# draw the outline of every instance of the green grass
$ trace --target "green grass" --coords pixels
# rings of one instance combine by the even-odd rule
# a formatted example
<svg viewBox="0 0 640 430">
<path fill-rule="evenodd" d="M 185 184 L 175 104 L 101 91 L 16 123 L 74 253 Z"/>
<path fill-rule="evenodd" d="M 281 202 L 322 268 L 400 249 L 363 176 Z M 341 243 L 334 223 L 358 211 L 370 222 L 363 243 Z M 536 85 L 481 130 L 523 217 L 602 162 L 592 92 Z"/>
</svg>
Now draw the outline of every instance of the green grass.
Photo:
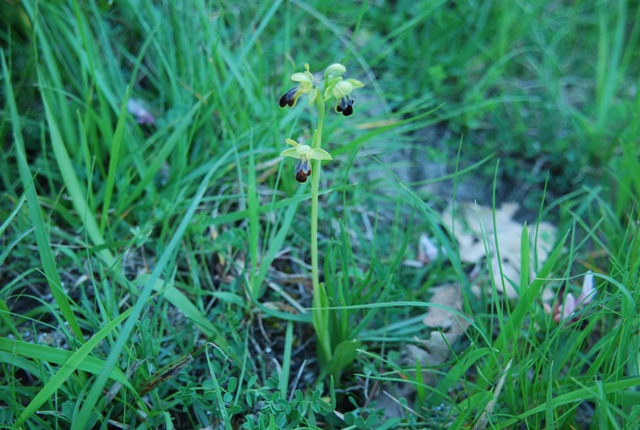
<svg viewBox="0 0 640 430">
<path fill-rule="evenodd" d="M 450 2 L 312 2 L 32 1 L 0 3 L 0 96 L 0 428 L 352 428 L 636 428 L 640 413 L 640 298 L 639 161 L 640 7 L 632 1 Z M 330 111 L 324 125 L 323 144 L 336 160 L 323 166 L 319 214 L 320 270 L 330 308 L 329 339 L 339 339 L 332 352 L 349 367 L 328 369 L 319 363 L 312 317 L 309 221 L 310 189 L 295 182 L 292 163 L 279 159 L 287 137 L 309 142 L 313 133 L 311 112 L 302 99 L 294 109 L 278 109 L 278 97 L 293 85 L 288 77 L 309 62 L 314 73 L 337 61 L 367 86 L 355 93 L 354 115 L 346 120 Z M 524 221 L 519 254 L 535 249 L 535 224 L 550 220 L 559 230 L 554 249 L 547 260 L 524 265 L 516 283 L 519 299 L 501 299 L 489 264 L 470 265 L 440 215 L 449 202 L 464 200 L 494 206 L 494 224 L 501 202 L 520 201 Z M 470 324 L 451 344 L 443 331 L 448 356 L 437 361 L 423 342 L 432 330 L 422 322 L 426 313 L 444 305 L 430 302 L 435 287 L 455 283 L 463 292 L 462 308 L 454 314 Z M 588 269 L 595 273 L 595 299 L 560 325 L 543 309 L 543 290 L 577 294 Z M 423 232 L 445 251 L 421 268 L 410 265 Z M 138 125 L 125 106 L 130 99 L 141 100 L 155 117 L 155 125 Z M 488 248 L 497 240 L 491 233 L 482 239 Z M 477 285 L 494 294 L 473 295 Z"/>
</svg>

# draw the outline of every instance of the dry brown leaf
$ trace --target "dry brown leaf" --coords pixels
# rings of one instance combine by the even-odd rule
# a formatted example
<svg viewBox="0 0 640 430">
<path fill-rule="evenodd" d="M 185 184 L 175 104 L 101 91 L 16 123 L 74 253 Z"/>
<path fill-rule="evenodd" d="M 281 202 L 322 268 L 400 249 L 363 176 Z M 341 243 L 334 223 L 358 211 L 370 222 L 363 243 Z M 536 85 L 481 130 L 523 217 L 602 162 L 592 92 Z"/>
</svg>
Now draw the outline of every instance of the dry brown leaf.
<svg viewBox="0 0 640 430">
<path fill-rule="evenodd" d="M 492 208 L 473 204 L 462 204 L 456 206 L 455 219 L 452 218 L 451 206 L 443 212 L 442 217 L 445 224 L 452 229 L 459 245 L 460 254 L 462 262 L 478 263 L 486 257 L 492 270 L 496 288 L 510 299 L 515 299 L 519 296 L 508 280 L 519 283 L 521 264 L 521 235 L 523 224 L 515 221 L 513 217 L 520 207 L 517 203 L 505 203 L 495 212 L 495 229 Z M 556 238 L 556 229 L 549 223 L 543 222 L 529 229 L 531 256 L 531 266 L 534 270 L 533 262 L 534 250 L 537 254 L 538 264 L 541 265 L 548 257 Z M 534 244 L 537 228 L 537 242 Z"/>
<path fill-rule="evenodd" d="M 427 362 L 431 364 L 438 364 L 444 362 L 448 356 L 450 351 L 450 345 L 456 342 L 461 335 L 465 332 L 469 325 L 467 321 L 450 310 L 435 306 L 430 307 L 422 322 L 429 327 L 439 329 L 432 332 L 429 339 L 421 341 L 426 348 L 427 356 Z M 459 312 L 462 312 L 462 292 L 459 285 L 451 284 L 447 284 L 434 289 L 434 293 L 429 302 L 443 306 Z"/>
<path fill-rule="evenodd" d="M 454 284 L 448 284 L 438 287 L 432 288 L 433 294 L 429 302 L 450 308 L 460 312 L 462 309 L 462 295 L 460 287 Z M 439 328 L 444 331 L 449 330 L 453 325 L 455 314 L 448 310 L 438 307 L 429 307 L 428 311 L 422 322 L 429 327 L 435 328 Z"/>
</svg>

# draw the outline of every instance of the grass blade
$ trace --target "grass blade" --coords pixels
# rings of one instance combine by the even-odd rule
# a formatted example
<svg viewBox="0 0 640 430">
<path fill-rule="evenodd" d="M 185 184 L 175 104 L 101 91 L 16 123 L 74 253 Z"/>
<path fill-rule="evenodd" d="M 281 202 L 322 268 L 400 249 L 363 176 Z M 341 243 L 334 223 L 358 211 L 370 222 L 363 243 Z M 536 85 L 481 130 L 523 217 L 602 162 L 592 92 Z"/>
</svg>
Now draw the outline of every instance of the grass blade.
<svg viewBox="0 0 640 430">
<path fill-rule="evenodd" d="M 63 139 L 51 106 L 51 91 L 44 81 L 42 74 L 39 74 L 39 83 L 42 88 L 42 97 L 51 143 L 58 166 L 63 180 L 71 198 L 72 203 L 86 230 L 88 236 L 95 246 L 105 245 L 106 243 L 97 224 L 95 215 L 87 204 L 87 199 L 83 191 Z M 106 265 L 111 266 L 114 260 L 113 254 L 106 248 L 101 248 L 97 253 Z"/>
<path fill-rule="evenodd" d="M 20 357 L 25 357 L 34 360 L 38 360 L 60 365 L 69 362 L 74 352 L 61 349 L 56 347 L 52 347 L 4 338 L 0 338 L 0 350 L 10 354 L 9 358 Z M 82 360 L 78 364 L 76 369 L 94 374 L 98 374 L 103 371 L 104 365 L 104 360 L 91 356 L 87 356 Z M 126 377 L 120 369 L 113 368 L 108 378 L 127 386 L 128 382 Z M 37 376 L 38 372 L 31 372 L 33 374 Z"/>
<path fill-rule="evenodd" d="M 37 245 L 44 271 L 52 294 L 61 312 L 69 324 L 70 329 L 79 341 L 84 342 L 83 333 L 72 309 L 68 298 L 62 287 L 61 281 L 51 249 L 50 243 L 40 208 L 40 203 L 32 179 L 26 157 L 20 122 L 11 85 L 10 73 L 5 60 L 4 50 L 0 50 L 3 72 L 5 80 L 6 101 L 8 105 L 12 123 L 16 151 L 21 180 L 26 190 L 30 218 L 35 229 Z"/>
</svg>

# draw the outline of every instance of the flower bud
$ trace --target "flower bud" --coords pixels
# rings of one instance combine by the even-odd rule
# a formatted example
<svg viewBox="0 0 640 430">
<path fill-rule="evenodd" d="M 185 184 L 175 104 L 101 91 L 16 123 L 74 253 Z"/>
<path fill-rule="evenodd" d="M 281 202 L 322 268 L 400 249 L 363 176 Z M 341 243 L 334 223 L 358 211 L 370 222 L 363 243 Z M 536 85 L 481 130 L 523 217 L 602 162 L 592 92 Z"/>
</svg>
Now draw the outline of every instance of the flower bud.
<svg viewBox="0 0 640 430">
<path fill-rule="evenodd" d="M 342 64 L 336 63 L 334 63 L 327 67 L 325 72 L 326 76 L 340 76 L 346 72 L 346 68 Z"/>
</svg>

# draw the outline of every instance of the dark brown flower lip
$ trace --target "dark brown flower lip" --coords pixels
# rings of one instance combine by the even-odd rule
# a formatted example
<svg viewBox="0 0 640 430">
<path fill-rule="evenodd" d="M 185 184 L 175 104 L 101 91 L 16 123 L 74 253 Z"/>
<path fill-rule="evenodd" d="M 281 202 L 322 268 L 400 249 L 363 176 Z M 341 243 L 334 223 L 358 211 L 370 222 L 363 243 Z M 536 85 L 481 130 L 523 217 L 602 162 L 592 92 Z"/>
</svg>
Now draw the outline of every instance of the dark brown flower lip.
<svg viewBox="0 0 640 430">
<path fill-rule="evenodd" d="M 335 111 L 345 116 L 349 116 L 353 114 L 353 108 L 354 100 L 348 96 L 344 96 L 339 98 L 336 105 Z"/>
<path fill-rule="evenodd" d="M 290 89 L 283 95 L 281 97 L 279 100 L 279 105 L 281 108 L 285 108 L 286 106 L 293 107 L 294 107 L 297 101 L 298 91 L 299 87 L 297 86 Z"/>
<path fill-rule="evenodd" d="M 295 174 L 296 182 L 303 183 L 307 182 L 308 177 L 312 174 L 311 164 L 310 164 L 309 160 L 305 159 L 300 159 L 296 165 L 294 170 Z"/>
</svg>

